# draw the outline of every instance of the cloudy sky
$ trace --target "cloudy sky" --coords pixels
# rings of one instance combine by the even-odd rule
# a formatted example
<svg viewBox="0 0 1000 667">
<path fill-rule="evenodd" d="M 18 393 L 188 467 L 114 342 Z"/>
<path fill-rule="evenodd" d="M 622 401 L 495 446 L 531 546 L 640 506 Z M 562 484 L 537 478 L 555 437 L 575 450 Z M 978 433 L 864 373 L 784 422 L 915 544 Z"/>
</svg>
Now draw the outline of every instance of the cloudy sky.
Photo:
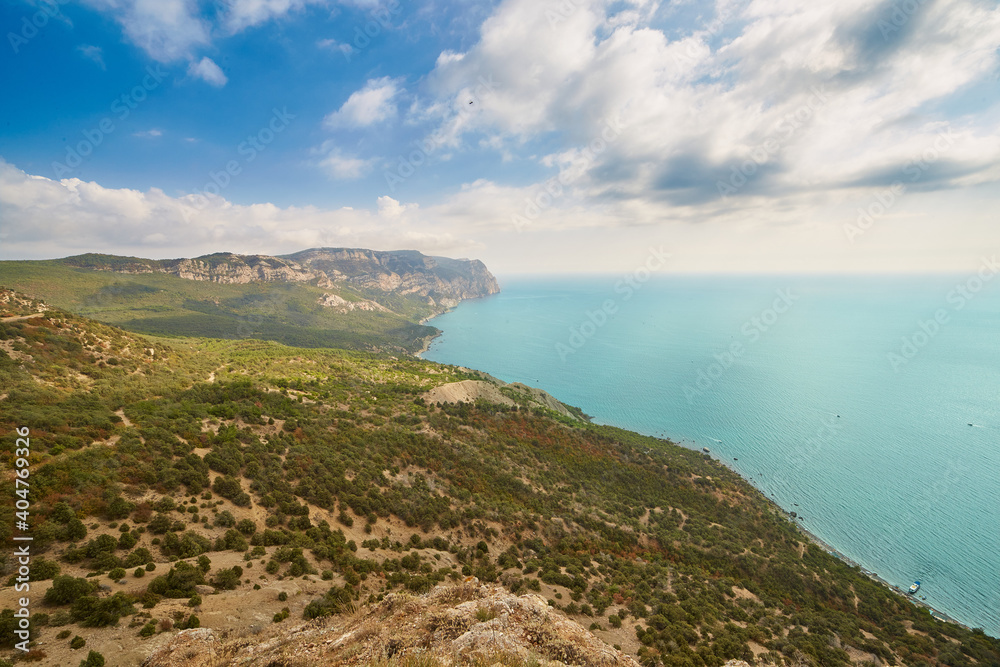
<svg viewBox="0 0 1000 667">
<path fill-rule="evenodd" d="M 623 271 L 643 263 L 651 246 L 672 254 L 670 271 L 966 271 L 1000 250 L 1000 10 L 994 0 L 916 0 L 816 2 L 812 0 L 615 0 L 428 0 L 13 0 L 0 6 L 4 37 L 0 50 L 0 258 L 57 257 L 95 251 L 163 258 L 223 251 L 277 254 L 318 246 L 407 248 L 456 257 L 480 257 L 497 273 Z"/>
</svg>

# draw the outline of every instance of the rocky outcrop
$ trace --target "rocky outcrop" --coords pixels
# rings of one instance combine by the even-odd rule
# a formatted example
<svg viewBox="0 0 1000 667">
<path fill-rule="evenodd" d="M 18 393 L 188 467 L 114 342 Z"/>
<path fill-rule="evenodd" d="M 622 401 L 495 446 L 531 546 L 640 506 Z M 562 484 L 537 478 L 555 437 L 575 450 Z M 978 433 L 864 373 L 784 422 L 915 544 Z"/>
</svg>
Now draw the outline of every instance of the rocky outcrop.
<svg viewBox="0 0 1000 667">
<path fill-rule="evenodd" d="M 372 312 L 384 312 L 386 313 L 393 312 L 378 303 L 371 300 L 349 301 L 335 294 L 325 294 L 318 301 L 321 305 L 332 309 L 343 314 L 356 310 Z"/>
<path fill-rule="evenodd" d="M 67 258 L 63 261 L 73 266 L 130 274 L 159 272 L 172 274 L 186 279 L 231 284 L 244 284 L 254 282 L 307 282 L 322 287 L 349 286 L 369 292 L 421 296 L 435 309 L 448 309 L 462 300 L 490 295 L 500 291 L 497 281 L 481 261 L 426 256 L 416 251 L 381 251 L 341 248 L 317 248 L 282 256 L 246 255 L 220 253 L 189 259 L 159 260 L 91 254 Z"/>
<path fill-rule="evenodd" d="M 388 658 L 398 661 L 417 659 L 421 665 L 467 665 L 498 664 L 579 665 L 589 667 L 638 667 L 636 660 L 607 644 L 547 604 L 544 598 L 534 594 L 517 596 L 498 585 L 482 585 L 475 579 L 458 585 L 440 586 L 420 597 L 398 592 L 386 596 L 382 602 L 347 619 L 322 619 L 293 628 L 272 627 L 258 635 L 222 642 L 210 631 L 185 631 L 142 663 L 146 667 L 205 667 L 209 665 L 282 666 L 382 664 Z"/>
<path fill-rule="evenodd" d="M 431 389 L 422 396 L 427 403 L 458 403 L 463 402 L 474 403 L 480 400 L 507 406 L 520 405 L 532 408 L 543 407 L 573 419 L 581 419 L 578 415 L 574 414 L 565 405 L 543 390 L 518 383 L 507 384 L 487 374 L 483 373 L 487 380 L 466 380 L 440 385 Z"/>
<path fill-rule="evenodd" d="M 50 310 L 50 308 L 39 300 L 30 298 L 13 290 L 5 288 L 0 288 L 0 317 L 25 317 Z"/>
</svg>

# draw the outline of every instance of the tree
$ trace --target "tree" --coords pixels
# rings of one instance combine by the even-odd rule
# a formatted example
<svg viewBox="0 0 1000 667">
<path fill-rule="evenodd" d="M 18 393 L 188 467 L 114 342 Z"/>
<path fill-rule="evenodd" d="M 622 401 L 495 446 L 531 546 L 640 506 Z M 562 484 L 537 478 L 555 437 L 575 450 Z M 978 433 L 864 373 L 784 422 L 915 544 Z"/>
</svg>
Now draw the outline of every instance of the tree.
<svg viewBox="0 0 1000 667">
<path fill-rule="evenodd" d="M 61 575 L 54 578 L 52 586 L 47 590 L 43 599 L 46 604 L 57 605 L 69 604 L 82 597 L 88 595 L 97 589 L 97 584 L 84 578 L 75 578 L 69 575 Z"/>
</svg>

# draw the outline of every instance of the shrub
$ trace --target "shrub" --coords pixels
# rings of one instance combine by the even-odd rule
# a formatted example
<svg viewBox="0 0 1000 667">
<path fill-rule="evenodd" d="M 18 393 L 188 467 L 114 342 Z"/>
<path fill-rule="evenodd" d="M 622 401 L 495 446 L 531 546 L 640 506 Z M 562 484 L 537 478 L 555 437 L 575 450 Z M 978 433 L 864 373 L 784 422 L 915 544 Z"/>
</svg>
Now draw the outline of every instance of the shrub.
<svg viewBox="0 0 1000 667">
<path fill-rule="evenodd" d="M 43 599 L 46 604 L 57 605 L 69 604 L 81 597 L 88 595 L 97 589 L 97 584 L 82 578 L 77 578 L 67 575 L 62 575 L 55 578 L 51 587 L 47 590 Z"/>
<path fill-rule="evenodd" d="M 71 612 L 73 619 L 88 627 L 102 627 L 116 624 L 121 617 L 135 613 L 132 597 L 122 592 L 118 592 L 107 598 L 99 598 L 89 595 L 77 599 L 72 606 Z"/>
<path fill-rule="evenodd" d="M 239 584 L 244 570 L 238 565 L 231 568 L 220 570 L 216 574 L 211 583 L 216 587 L 223 590 L 234 590 Z"/>
<path fill-rule="evenodd" d="M 196 593 L 195 586 L 204 584 L 204 575 L 200 569 L 185 562 L 178 562 L 167 574 L 156 577 L 149 585 L 148 591 L 158 595 L 173 598 L 189 598 Z"/>
<path fill-rule="evenodd" d="M 138 634 L 139 636 L 144 638 L 152 636 L 156 633 L 156 625 L 154 621 L 148 621 L 140 630 Z"/>
<path fill-rule="evenodd" d="M 85 660 L 81 661 L 79 667 L 104 667 L 105 663 L 105 658 L 101 653 L 91 650 Z"/>
<path fill-rule="evenodd" d="M 145 576 L 146 570 L 141 567 L 137 567 L 133 573 L 134 578 L 141 578 Z"/>
<path fill-rule="evenodd" d="M 196 594 L 189 599 L 188 604 L 189 607 L 196 607 L 202 604 L 202 600 L 201 596 Z"/>
<path fill-rule="evenodd" d="M 70 642 L 69 646 L 73 649 L 78 649 L 83 647 L 86 643 L 85 639 L 77 635 Z"/>
<path fill-rule="evenodd" d="M 117 581 L 122 579 L 126 576 L 126 572 L 124 568 L 119 567 L 113 569 L 108 573 L 108 577 L 113 580 Z"/>
</svg>

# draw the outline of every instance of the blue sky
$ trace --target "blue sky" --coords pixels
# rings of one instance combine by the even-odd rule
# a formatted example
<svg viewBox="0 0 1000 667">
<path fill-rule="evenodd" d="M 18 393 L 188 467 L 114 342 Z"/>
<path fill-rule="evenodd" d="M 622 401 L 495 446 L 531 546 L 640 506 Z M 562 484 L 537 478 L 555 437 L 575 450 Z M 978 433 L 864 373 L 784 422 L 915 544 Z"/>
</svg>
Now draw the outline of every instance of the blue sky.
<svg viewBox="0 0 1000 667">
<path fill-rule="evenodd" d="M 626 271 L 642 263 L 652 246 L 672 253 L 671 271 L 964 271 L 1000 250 L 996 211 L 1000 210 L 1000 13 L 995 2 L 941 0 L 855 1 L 818 6 L 805 0 L 757 0 L 659 3 L 647 0 L 537 2 L 528 0 L 427 2 L 302 0 L 37 0 L 8 2 L 0 6 L 3 113 L 0 128 L 0 258 L 40 258 L 99 251 L 158 257 L 190 256 L 222 250 L 278 254 L 320 245 L 414 249 L 432 254 L 479 257 L 497 271 Z"/>
</svg>

